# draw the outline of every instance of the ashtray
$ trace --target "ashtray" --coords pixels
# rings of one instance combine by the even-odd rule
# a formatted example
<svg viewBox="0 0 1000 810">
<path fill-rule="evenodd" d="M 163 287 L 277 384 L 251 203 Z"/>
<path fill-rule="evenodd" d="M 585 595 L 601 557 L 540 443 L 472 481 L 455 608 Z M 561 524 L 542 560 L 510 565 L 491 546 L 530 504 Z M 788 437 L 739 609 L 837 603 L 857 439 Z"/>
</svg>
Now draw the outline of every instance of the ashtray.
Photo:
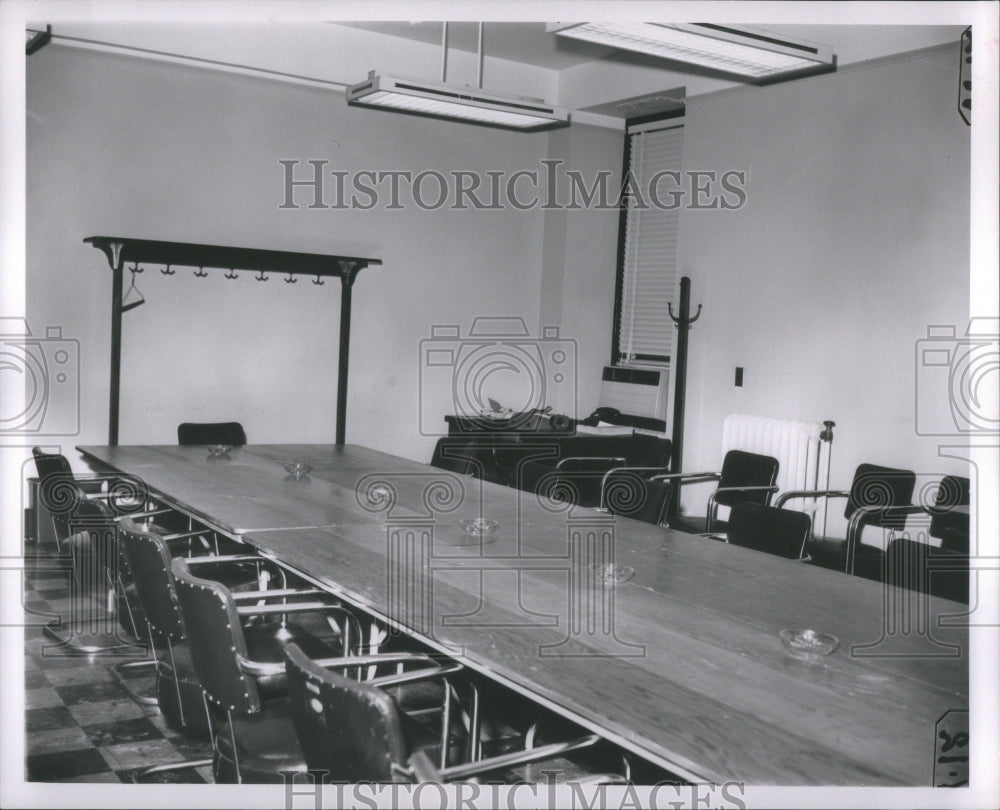
<svg viewBox="0 0 1000 810">
<path fill-rule="evenodd" d="M 839 639 L 832 635 L 818 632 L 811 629 L 802 629 L 798 630 L 782 630 L 779 634 L 783 644 L 788 649 L 794 652 L 817 656 L 823 656 L 831 654 L 839 647 Z"/>
<path fill-rule="evenodd" d="M 602 580 L 606 583 L 615 583 L 626 582 L 632 579 L 635 573 L 634 567 L 609 563 L 598 564 L 596 563 L 588 566 L 595 577 Z"/>
<path fill-rule="evenodd" d="M 465 534 L 477 538 L 482 538 L 492 535 L 498 526 L 498 521 L 490 519 L 481 518 L 461 520 L 462 527 Z"/>
<path fill-rule="evenodd" d="M 291 462 L 284 465 L 284 468 L 291 478 L 298 480 L 308 475 L 312 468 L 309 464 L 302 462 Z"/>
<path fill-rule="evenodd" d="M 206 448 L 209 453 L 209 459 L 229 459 L 229 452 L 234 448 L 231 445 L 217 444 L 207 445 Z"/>
</svg>

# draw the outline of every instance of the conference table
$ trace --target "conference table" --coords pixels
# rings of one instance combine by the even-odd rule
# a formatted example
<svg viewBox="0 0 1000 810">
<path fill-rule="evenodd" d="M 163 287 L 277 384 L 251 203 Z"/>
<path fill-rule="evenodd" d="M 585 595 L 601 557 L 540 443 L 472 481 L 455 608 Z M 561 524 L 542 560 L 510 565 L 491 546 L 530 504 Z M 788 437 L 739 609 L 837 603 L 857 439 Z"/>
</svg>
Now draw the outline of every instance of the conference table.
<svg viewBox="0 0 1000 810">
<path fill-rule="evenodd" d="M 960 619 L 966 606 L 751 550 L 545 499 L 356 445 L 250 445 L 234 449 L 228 459 L 211 460 L 203 447 L 129 446 L 78 448 L 91 465 L 140 479 L 155 497 L 267 555 L 303 577 L 470 668 L 690 781 L 771 785 L 932 786 L 939 723 L 947 714 L 968 711 L 968 634 Z M 801 643 L 805 629 L 835 637 L 839 645 L 828 654 L 784 644 L 782 630 Z M 309 464 L 310 474 L 296 478 L 285 472 L 290 461 Z M 476 519 L 494 522 L 476 529 Z"/>
</svg>

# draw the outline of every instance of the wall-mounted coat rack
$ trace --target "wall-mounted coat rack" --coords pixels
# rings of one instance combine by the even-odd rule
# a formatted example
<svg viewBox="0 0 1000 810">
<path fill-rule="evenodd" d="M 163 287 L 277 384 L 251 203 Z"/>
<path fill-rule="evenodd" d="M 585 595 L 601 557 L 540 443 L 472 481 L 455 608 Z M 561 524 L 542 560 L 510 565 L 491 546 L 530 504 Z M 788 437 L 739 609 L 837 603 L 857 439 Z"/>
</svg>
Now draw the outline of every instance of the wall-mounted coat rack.
<svg viewBox="0 0 1000 810">
<path fill-rule="evenodd" d="M 227 270 L 225 278 L 239 278 L 236 268 L 259 274 L 253 277 L 266 282 L 268 272 L 287 275 L 287 280 L 299 275 L 315 276 L 314 284 L 323 285 L 322 277 L 339 277 L 341 282 L 340 335 L 336 427 L 336 444 L 343 444 L 345 437 L 352 285 L 361 268 L 383 264 L 378 259 L 162 241 L 109 236 L 91 236 L 82 240 L 105 253 L 113 273 L 111 332 L 111 366 L 109 420 L 109 445 L 117 445 L 118 441 L 121 365 L 121 318 L 123 312 L 138 306 L 135 302 L 123 306 L 123 276 L 125 263 L 165 265 L 164 275 L 176 275 L 173 266 L 178 265 L 198 268 L 194 275 L 201 277 L 207 275 L 206 267 Z"/>
</svg>

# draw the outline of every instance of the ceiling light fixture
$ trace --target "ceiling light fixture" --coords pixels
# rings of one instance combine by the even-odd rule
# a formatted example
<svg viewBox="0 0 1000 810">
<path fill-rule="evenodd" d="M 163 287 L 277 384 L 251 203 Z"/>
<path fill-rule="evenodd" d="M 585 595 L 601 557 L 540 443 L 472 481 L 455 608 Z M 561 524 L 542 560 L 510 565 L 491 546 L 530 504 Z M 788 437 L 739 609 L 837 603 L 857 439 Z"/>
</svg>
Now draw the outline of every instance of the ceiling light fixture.
<svg viewBox="0 0 1000 810">
<path fill-rule="evenodd" d="M 541 130 L 568 124 L 569 116 L 567 109 L 545 104 L 543 100 L 505 95 L 482 91 L 483 49 L 483 25 L 479 22 L 478 37 L 478 88 L 446 83 L 448 22 L 443 25 L 442 46 L 442 69 L 440 82 L 394 77 L 370 72 L 367 80 L 347 88 L 346 97 L 349 104 L 388 109 L 394 111 L 525 131 Z"/>
<path fill-rule="evenodd" d="M 550 23 L 545 27 L 548 33 L 692 64 L 734 75 L 756 84 L 762 84 L 836 70 L 836 57 L 829 48 L 802 41 L 751 30 L 704 23 L 692 24 L 665 24 L 638 22 L 588 22 L 584 23 Z"/>
</svg>

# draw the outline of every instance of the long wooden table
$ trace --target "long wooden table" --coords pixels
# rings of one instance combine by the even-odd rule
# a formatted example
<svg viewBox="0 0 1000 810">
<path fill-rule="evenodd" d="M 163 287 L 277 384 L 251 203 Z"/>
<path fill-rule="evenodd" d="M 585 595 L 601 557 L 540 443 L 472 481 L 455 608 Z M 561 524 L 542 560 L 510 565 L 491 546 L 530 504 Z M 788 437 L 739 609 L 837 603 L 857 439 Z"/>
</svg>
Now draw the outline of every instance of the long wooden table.
<svg viewBox="0 0 1000 810">
<path fill-rule="evenodd" d="M 937 720 L 949 710 L 968 710 L 968 646 L 963 627 L 937 627 L 939 615 L 963 613 L 963 606 L 777 557 L 588 510 L 569 510 L 528 495 L 357 446 L 276 445 L 239 448 L 230 463 L 208 463 L 203 447 L 81 447 L 86 458 L 121 472 L 143 477 L 149 487 L 180 508 L 249 543 L 304 576 L 481 672 L 690 780 L 763 785 L 932 785 Z M 780 630 L 804 628 L 834 634 L 841 644 L 830 656 L 811 658 L 792 653 L 781 644 Z M 481 541 L 464 533 L 462 522 L 478 516 L 498 521 L 496 532 Z M 627 582 L 604 582 L 593 570 L 610 563 L 635 569 Z M 286 480 L 283 463 L 304 460 L 314 468 L 307 480 Z"/>
</svg>

